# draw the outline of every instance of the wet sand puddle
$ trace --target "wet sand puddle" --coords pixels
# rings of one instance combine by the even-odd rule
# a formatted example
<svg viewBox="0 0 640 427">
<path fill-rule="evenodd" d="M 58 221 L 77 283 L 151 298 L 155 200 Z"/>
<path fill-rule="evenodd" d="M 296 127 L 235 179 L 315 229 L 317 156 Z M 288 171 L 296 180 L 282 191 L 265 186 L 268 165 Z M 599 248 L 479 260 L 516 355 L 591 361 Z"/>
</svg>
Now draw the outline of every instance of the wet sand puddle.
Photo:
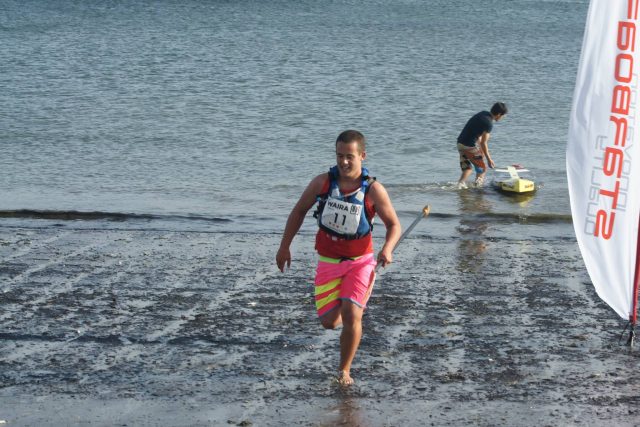
<svg viewBox="0 0 640 427">
<path fill-rule="evenodd" d="M 364 337 L 353 368 L 356 386 L 345 391 L 331 381 L 338 359 L 338 331 L 323 331 L 316 319 L 310 292 L 315 260 L 311 236 L 302 236 L 293 243 L 294 263 L 285 275 L 276 270 L 273 260 L 280 235 L 260 234 L 149 231 L 0 228 L 1 373 L 0 418 L 14 425 L 69 424 L 227 425 L 430 425 L 637 425 L 640 418 L 640 355 L 617 345 L 620 321 L 598 298 L 587 279 L 574 239 L 530 237 L 524 239 L 495 237 L 461 226 L 453 238 L 407 238 L 396 254 L 397 262 L 379 276 L 364 322 Z"/>
</svg>

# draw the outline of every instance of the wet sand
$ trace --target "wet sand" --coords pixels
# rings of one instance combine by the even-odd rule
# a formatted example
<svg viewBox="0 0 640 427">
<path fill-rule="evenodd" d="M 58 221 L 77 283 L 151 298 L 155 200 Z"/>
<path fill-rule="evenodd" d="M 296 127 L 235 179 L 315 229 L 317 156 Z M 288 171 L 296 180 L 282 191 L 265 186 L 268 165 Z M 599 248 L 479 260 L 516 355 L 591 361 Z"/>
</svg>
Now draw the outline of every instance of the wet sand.
<svg viewBox="0 0 640 427">
<path fill-rule="evenodd" d="M 311 296 L 311 280 L 315 265 L 312 235 L 298 236 L 293 245 L 294 263 L 285 275 L 277 271 L 273 261 L 280 235 L 260 234 L 48 228 L 0 228 L 0 418 L 10 426 L 45 425 L 233 425 L 394 426 L 398 425 L 559 426 L 640 426 L 640 347 L 633 353 L 617 342 L 623 323 L 595 294 L 573 239 L 536 237 L 494 239 L 461 225 L 456 238 L 409 237 L 396 252 L 397 262 L 380 276 L 364 319 L 364 336 L 352 370 L 357 385 L 344 391 L 331 382 L 338 362 L 338 331 L 324 331 L 316 319 Z"/>
</svg>

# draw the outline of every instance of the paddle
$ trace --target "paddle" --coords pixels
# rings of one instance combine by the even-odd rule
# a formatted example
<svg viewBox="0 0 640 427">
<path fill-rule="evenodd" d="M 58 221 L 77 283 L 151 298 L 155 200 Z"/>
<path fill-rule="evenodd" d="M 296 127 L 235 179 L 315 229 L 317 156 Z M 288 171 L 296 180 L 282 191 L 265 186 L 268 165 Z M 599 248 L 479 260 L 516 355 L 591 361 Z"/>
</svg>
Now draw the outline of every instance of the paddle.
<svg viewBox="0 0 640 427">
<path fill-rule="evenodd" d="M 399 245 L 404 239 L 420 221 L 423 218 L 427 217 L 430 212 L 430 205 L 425 205 L 425 206 L 409 227 L 405 230 L 394 247 L 392 253 Z M 378 264 L 375 269 L 375 273 L 381 268 L 381 264 Z"/>
</svg>

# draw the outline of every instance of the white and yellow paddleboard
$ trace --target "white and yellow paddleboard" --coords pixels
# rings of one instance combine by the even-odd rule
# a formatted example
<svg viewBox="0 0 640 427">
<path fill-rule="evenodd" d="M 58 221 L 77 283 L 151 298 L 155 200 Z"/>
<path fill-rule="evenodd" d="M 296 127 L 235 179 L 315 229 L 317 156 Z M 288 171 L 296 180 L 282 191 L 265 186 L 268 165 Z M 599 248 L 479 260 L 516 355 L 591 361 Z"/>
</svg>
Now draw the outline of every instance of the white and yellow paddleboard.
<svg viewBox="0 0 640 427">
<path fill-rule="evenodd" d="M 531 180 L 519 177 L 518 172 L 528 172 L 528 169 L 518 169 L 514 166 L 509 166 L 505 169 L 495 169 L 496 172 L 504 173 L 508 173 L 509 177 L 504 179 L 496 178 L 493 183 L 496 189 L 503 192 L 513 194 L 528 194 L 533 193 L 536 189 L 535 182 Z"/>
</svg>

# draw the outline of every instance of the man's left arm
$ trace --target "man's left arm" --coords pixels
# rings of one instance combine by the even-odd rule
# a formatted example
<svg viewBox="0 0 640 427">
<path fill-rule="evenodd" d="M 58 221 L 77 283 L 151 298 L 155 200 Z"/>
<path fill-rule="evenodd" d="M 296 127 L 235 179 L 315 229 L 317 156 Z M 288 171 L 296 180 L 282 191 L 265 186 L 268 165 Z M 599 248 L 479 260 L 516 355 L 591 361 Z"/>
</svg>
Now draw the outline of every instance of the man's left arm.
<svg viewBox="0 0 640 427">
<path fill-rule="evenodd" d="M 484 132 L 481 137 L 480 140 L 479 145 L 485 157 L 486 158 L 490 168 L 494 168 L 495 164 L 492 159 L 489 153 L 488 144 L 488 142 L 490 138 L 490 133 L 488 132 Z"/>
<path fill-rule="evenodd" d="M 377 214 L 384 224 L 386 229 L 385 242 L 377 257 L 378 262 L 384 267 L 393 261 L 393 257 L 392 252 L 401 235 L 401 225 L 389 196 L 386 190 L 382 184 L 375 182 L 371 187 L 369 193 L 375 208 Z"/>
</svg>

